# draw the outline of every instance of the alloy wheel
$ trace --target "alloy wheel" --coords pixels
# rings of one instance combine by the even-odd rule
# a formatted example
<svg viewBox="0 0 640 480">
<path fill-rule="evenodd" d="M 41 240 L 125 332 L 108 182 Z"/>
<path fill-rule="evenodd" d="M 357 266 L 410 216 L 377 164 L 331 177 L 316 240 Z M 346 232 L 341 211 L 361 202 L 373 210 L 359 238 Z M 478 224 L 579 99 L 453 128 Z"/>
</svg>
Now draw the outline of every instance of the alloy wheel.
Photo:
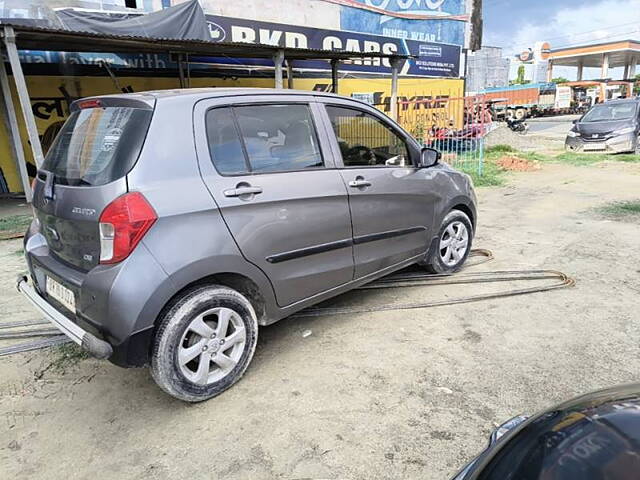
<svg viewBox="0 0 640 480">
<path fill-rule="evenodd" d="M 240 315 L 232 309 L 223 307 L 218 307 L 206 311 L 192 320 L 182 336 L 177 354 L 177 360 L 182 374 L 193 383 L 200 385 L 207 385 L 219 381 L 231 372 L 240 360 L 246 343 L 246 333 L 244 324 Z"/>
<path fill-rule="evenodd" d="M 464 257 L 469 245 L 469 233 L 465 224 L 459 221 L 454 221 L 445 229 L 441 237 L 439 246 L 440 250 L 440 256 L 443 263 L 449 267 L 457 265 Z"/>
</svg>

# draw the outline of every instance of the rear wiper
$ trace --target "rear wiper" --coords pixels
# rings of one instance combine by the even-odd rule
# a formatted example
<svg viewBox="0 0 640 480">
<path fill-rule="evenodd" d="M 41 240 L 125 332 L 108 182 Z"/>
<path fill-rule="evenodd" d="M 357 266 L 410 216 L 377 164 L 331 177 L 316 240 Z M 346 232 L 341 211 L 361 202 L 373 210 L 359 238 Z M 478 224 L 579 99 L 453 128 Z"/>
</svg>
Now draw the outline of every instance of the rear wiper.
<svg viewBox="0 0 640 480">
<path fill-rule="evenodd" d="M 44 171 L 46 176 L 44 190 L 44 198 L 48 200 L 54 200 L 54 196 L 55 174 L 49 171 Z"/>
</svg>

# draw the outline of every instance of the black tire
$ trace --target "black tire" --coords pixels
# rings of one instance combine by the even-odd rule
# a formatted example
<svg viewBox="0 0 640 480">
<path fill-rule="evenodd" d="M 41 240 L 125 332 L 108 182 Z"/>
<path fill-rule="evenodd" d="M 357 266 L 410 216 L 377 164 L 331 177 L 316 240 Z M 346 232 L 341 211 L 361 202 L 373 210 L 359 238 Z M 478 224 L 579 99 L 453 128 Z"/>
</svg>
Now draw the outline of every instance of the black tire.
<svg viewBox="0 0 640 480">
<path fill-rule="evenodd" d="M 254 355 L 258 334 L 258 324 L 255 312 L 250 302 L 238 292 L 225 286 L 213 285 L 205 285 L 188 290 L 169 307 L 162 316 L 154 340 L 151 358 L 151 374 L 158 386 L 170 395 L 186 402 L 200 402 L 217 396 L 232 386 L 242 377 Z M 178 360 L 178 351 L 184 347 L 185 335 L 192 335 L 188 330 L 193 321 L 202 313 L 221 308 L 226 311 L 231 310 L 238 315 L 233 317 L 244 326 L 244 345 L 238 345 L 239 357 L 234 367 L 219 380 L 204 385 L 195 383 L 184 374 Z M 203 337 L 199 341 L 206 342 L 207 338 Z M 209 354 L 214 355 L 212 348 Z"/>
<path fill-rule="evenodd" d="M 436 246 L 420 264 L 431 273 L 440 274 L 450 274 L 459 270 L 464 264 L 471 250 L 474 233 L 472 224 L 468 216 L 463 212 L 459 210 L 453 210 L 445 216 L 438 232 L 438 238 Z M 440 248 L 440 243 L 449 227 L 459 222 L 463 224 L 466 228 L 468 235 L 468 240 L 465 252 L 453 265 L 445 263 L 443 256 L 443 252 Z"/>
</svg>

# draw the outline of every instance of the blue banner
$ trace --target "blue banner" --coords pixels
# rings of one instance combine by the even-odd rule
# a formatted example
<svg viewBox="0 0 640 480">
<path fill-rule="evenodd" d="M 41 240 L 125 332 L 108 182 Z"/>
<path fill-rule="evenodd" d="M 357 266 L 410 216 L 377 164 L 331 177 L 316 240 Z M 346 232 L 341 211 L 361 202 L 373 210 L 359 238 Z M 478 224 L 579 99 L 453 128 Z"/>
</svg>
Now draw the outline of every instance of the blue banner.
<svg viewBox="0 0 640 480">
<path fill-rule="evenodd" d="M 459 77 L 461 47 L 452 45 L 359 33 L 321 29 L 226 17 L 206 15 L 212 39 L 221 42 L 241 42 L 274 45 L 293 48 L 303 48 L 323 50 L 343 50 L 357 52 L 379 52 L 389 54 L 397 53 L 415 55 L 418 59 L 410 59 L 401 70 L 401 74 L 440 77 Z M 387 74 L 391 71 L 389 61 L 385 59 L 365 59 L 349 64 L 342 63 L 339 70 L 367 73 L 380 73 Z M 194 61 L 202 60 L 211 63 L 272 66 L 272 61 L 259 59 L 199 58 L 195 57 Z M 294 67 L 323 70 L 327 70 L 327 61 L 294 61 Z"/>
<path fill-rule="evenodd" d="M 381 35 L 389 37 L 449 44 L 464 46 L 465 22 L 453 20 L 436 20 L 404 19 L 351 7 L 341 7 L 341 28 L 344 30 Z M 400 13 L 423 15 L 436 15 L 440 16 L 465 14 L 465 0 L 354 0 L 357 2 L 367 6 Z"/>
</svg>

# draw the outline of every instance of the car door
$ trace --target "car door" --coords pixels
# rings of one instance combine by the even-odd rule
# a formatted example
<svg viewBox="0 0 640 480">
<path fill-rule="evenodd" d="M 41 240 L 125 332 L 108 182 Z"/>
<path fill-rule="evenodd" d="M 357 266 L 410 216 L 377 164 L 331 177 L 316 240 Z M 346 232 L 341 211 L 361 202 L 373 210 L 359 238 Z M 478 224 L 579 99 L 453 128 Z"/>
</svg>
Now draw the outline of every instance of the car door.
<svg viewBox="0 0 640 480">
<path fill-rule="evenodd" d="M 425 253 L 432 235 L 435 204 L 441 198 L 432 185 L 433 173 L 426 169 L 416 168 L 419 152 L 419 146 L 385 116 L 376 110 L 353 102 L 332 99 L 324 104 L 326 115 L 324 120 L 333 134 L 331 138 L 340 173 L 348 187 L 354 244 L 355 278 L 360 278 Z"/>
<path fill-rule="evenodd" d="M 201 101 L 194 110 L 196 141 L 202 176 L 239 248 L 246 259 L 263 270 L 273 284 L 278 304 L 283 307 L 351 281 L 353 277 L 353 263 L 350 216 L 346 187 L 333 162 L 326 134 L 319 135 L 314 114 L 319 108 L 310 96 L 277 96 L 239 97 Z"/>
</svg>

